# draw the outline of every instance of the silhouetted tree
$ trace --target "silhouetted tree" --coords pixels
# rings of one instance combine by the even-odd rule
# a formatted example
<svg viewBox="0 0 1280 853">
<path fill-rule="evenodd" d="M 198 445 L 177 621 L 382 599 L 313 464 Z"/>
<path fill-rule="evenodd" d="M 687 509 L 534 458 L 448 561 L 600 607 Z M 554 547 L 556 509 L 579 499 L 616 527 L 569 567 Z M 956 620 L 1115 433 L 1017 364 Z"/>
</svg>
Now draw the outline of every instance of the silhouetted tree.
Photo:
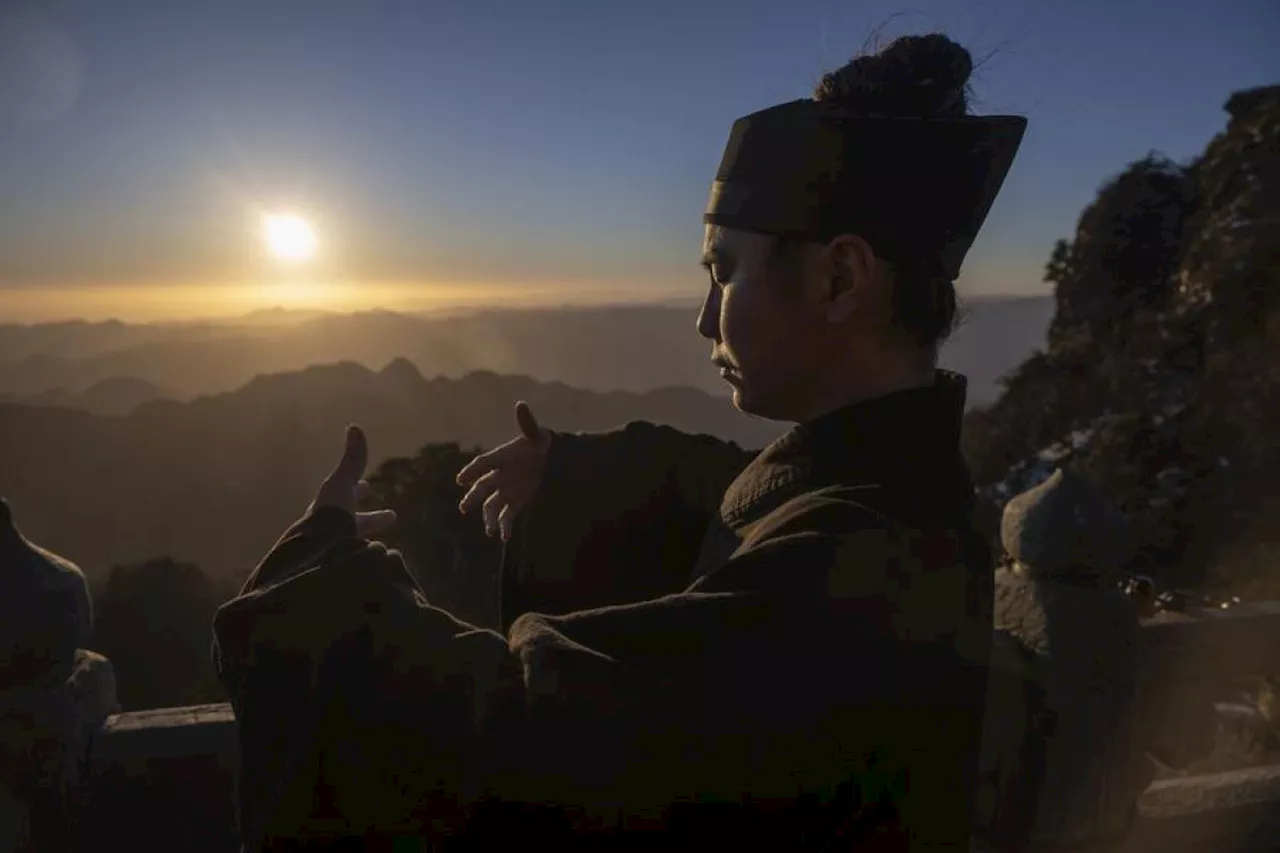
<svg viewBox="0 0 1280 853">
<path fill-rule="evenodd" d="M 1056 287 L 1070 281 L 1073 268 L 1073 244 L 1065 239 L 1058 239 L 1055 243 L 1045 269 L 1044 281 L 1052 284 Z"/>
<path fill-rule="evenodd" d="M 93 647 L 113 661 L 121 703 L 125 710 L 132 710 L 222 701 L 226 698 L 217 682 L 210 659 L 213 613 L 227 595 L 196 566 L 164 558 L 114 567 L 96 599 L 97 620 Z"/>
<path fill-rule="evenodd" d="M 1106 184 L 1080 218 L 1074 241 L 1057 241 L 1045 269 L 1045 281 L 1054 284 L 1058 309 L 1049 335 L 1054 344 L 1114 347 L 1129 344 L 1134 321 L 1143 319 L 1141 314 L 1159 306 L 1171 290 L 1180 250 L 1183 226 L 1193 204 L 1186 169 L 1154 152 L 1133 163 Z"/>
<path fill-rule="evenodd" d="M 457 506 L 464 493 L 454 480 L 457 473 L 480 449 L 465 451 L 456 443 L 435 443 L 424 446 L 415 457 L 387 459 L 369 478 L 372 489 L 369 507 L 390 507 L 398 512 L 399 523 L 384 539 L 388 545 L 399 550 L 430 601 L 479 626 L 495 627 L 497 619 L 497 575 L 502 551 L 500 541 L 486 537 L 478 514 L 462 517 Z"/>
</svg>

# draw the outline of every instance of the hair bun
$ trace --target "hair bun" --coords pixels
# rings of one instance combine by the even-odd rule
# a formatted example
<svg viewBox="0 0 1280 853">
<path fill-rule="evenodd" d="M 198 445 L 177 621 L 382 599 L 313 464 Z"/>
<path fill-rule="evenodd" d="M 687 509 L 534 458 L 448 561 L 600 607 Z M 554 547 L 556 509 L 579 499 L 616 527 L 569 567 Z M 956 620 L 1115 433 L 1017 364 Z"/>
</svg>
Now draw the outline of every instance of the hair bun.
<svg viewBox="0 0 1280 853">
<path fill-rule="evenodd" d="M 967 111 L 967 85 L 973 69 L 972 59 L 968 50 L 942 34 L 900 37 L 878 53 L 853 59 L 843 67 L 825 75 L 814 91 L 814 99 L 837 107 L 867 114 L 903 117 L 925 117 L 965 115 Z"/>
</svg>

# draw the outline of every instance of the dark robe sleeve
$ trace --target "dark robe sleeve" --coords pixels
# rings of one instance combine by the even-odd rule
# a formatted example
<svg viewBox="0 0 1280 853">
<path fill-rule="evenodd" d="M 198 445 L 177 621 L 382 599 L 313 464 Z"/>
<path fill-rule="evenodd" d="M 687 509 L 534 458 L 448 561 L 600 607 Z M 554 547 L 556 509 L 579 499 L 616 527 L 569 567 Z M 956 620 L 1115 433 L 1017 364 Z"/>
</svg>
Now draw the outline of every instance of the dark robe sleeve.
<svg viewBox="0 0 1280 853">
<path fill-rule="evenodd" d="M 449 835 L 461 818 L 469 778 L 486 779 L 484 768 L 502 746 L 502 734 L 490 735 L 487 726 L 519 731 L 503 717 L 521 713 L 523 690 L 518 663 L 501 634 L 471 625 L 428 603 L 397 552 L 357 537 L 351 514 L 325 507 L 294 523 L 256 568 L 238 595 L 220 607 L 214 618 L 213 660 L 236 715 L 241 758 L 237 790 L 240 837 L 250 853 L 269 848 L 273 838 L 336 838 L 376 834 L 418 835 L 425 813 Z"/>
<path fill-rule="evenodd" d="M 706 815 L 721 807 L 729 818 L 710 835 L 739 832 L 770 834 L 880 836 L 891 850 L 968 850 L 991 638 L 990 566 L 968 565 L 965 531 L 913 532 L 848 499 L 810 495 L 781 508 L 756 529 L 733 557 L 683 592 L 649 601 L 558 616 L 529 614 L 518 619 L 510 634 L 511 649 L 521 660 L 529 705 L 527 766 L 542 774 L 537 788 L 603 816 L 617 809 L 670 824 L 683 802 Z M 783 805 L 792 822 L 755 825 L 737 807 L 752 801 L 757 816 Z"/>
<path fill-rule="evenodd" d="M 704 533 L 728 486 L 757 453 L 711 436 L 686 434 L 668 426 L 637 421 L 617 430 L 593 433 L 553 433 L 541 489 L 517 521 L 512 539 L 504 549 L 501 576 L 500 622 L 505 631 L 524 612 L 565 613 L 599 606 L 643 600 L 683 589 L 687 585 Z"/>
<path fill-rule="evenodd" d="M 322 561 L 269 587 L 253 589 L 222 607 L 215 622 L 220 672 L 232 692 L 241 729 L 246 780 L 264 790 L 244 801 L 255 833 L 359 834 L 428 825 L 478 837 L 527 838 L 528 826 L 502 808 L 536 806 L 576 832 L 679 823 L 682 802 L 702 816 L 723 809 L 728 820 L 715 835 L 752 829 L 738 809 L 749 798 L 758 813 L 807 814 L 782 834 L 862 833 L 883 826 L 918 849 L 968 849 L 966 786 L 972 784 L 984 684 L 963 686 L 985 663 L 963 566 L 920 568 L 908 542 L 875 513 L 846 501 L 814 498 L 789 505 L 755 530 L 731 559 L 687 589 L 650 600 L 553 616 L 528 613 L 516 620 L 507 637 L 467 625 L 425 602 L 395 553 L 355 539 L 332 547 Z M 308 556 L 315 547 L 285 539 L 281 547 Z M 976 712 L 967 697 L 979 693 Z"/>
</svg>

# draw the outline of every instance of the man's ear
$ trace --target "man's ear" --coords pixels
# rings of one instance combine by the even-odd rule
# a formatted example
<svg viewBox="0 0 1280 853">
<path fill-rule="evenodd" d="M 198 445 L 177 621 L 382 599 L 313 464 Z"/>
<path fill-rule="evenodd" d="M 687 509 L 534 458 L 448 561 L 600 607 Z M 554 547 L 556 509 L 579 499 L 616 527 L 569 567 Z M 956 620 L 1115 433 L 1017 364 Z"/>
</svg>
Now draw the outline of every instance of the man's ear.
<svg viewBox="0 0 1280 853">
<path fill-rule="evenodd" d="M 860 236 L 849 234 L 836 237 L 827 246 L 829 290 L 825 308 L 825 316 L 829 322 L 837 323 L 845 320 L 866 303 L 869 290 L 876 271 L 877 259 L 869 243 Z"/>
</svg>

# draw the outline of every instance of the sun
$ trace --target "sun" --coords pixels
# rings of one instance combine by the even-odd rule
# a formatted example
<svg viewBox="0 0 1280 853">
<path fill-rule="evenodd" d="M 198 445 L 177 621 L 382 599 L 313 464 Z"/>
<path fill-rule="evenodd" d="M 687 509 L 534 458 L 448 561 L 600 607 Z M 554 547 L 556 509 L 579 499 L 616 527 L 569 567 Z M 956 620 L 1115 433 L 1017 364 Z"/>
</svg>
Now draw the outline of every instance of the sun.
<svg viewBox="0 0 1280 853">
<path fill-rule="evenodd" d="M 278 258 L 289 261 L 304 261 L 314 257 L 317 246 L 317 238 L 311 226 L 305 219 L 293 214 L 266 214 L 263 218 L 263 235 L 270 251 Z"/>
</svg>

